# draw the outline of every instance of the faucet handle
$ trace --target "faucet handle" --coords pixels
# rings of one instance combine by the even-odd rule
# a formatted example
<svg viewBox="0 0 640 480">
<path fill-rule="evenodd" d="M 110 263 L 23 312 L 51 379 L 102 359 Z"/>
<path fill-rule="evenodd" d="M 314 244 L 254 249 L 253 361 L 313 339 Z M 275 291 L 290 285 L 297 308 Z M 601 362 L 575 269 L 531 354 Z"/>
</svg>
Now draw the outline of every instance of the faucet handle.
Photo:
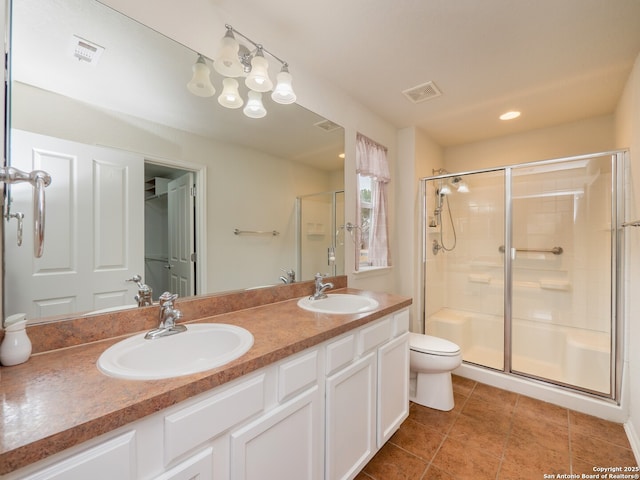
<svg viewBox="0 0 640 480">
<path fill-rule="evenodd" d="M 178 294 L 173 294 L 169 292 L 165 292 L 159 297 L 158 301 L 159 299 L 160 306 L 162 306 L 166 304 L 172 305 L 174 301 L 178 298 Z"/>
</svg>

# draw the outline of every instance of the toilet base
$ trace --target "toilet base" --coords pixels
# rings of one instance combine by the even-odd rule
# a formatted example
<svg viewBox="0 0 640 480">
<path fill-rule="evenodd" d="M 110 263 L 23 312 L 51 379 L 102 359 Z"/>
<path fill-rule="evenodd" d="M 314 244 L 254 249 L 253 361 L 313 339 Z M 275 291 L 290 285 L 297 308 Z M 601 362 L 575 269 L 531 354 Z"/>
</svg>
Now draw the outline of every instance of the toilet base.
<svg viewBox="0 0 640 480">
<path fill-rule="evenodd" d="M 454 402 L 451 372 L 443 372 L 441 373 L 417 373 L 415 395 L 410 400 L 420 405 L 431 408 L 443 411 L 451 411 L 454 407 Z"/>
</svg>

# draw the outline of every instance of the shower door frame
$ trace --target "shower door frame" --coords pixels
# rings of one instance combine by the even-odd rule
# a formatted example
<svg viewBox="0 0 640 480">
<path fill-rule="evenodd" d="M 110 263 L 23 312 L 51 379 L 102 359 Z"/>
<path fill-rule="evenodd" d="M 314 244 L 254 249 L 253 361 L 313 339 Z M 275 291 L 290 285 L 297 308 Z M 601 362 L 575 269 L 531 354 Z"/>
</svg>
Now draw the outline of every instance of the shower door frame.
<svg viewBox="0 0 640 480">
<path fill-rule="evenodd" d="M 426 326 L 426 274 L 428 238 L 427 182 L 462 176 L 495 172 L 504 172 L 504 242 L 505 252 L 512 252 L 513 207 L 512 202 L 512 173 L 514 169 L 535 167 L 609 156 L 612 168 L 611 177 L 611 265 L 610 320 L 611 324 L 610 345 L 610 394 L 603 393 L 522 372 L 512 371 L 512 304 L 513 284 L 512 255 L 504 254 L 503 322 L 504 330 L 503 370 L 498 370 L 482 365 L 474 364 L 481 368 L 497 371 L 510 376 L 525 378 L 558 388 L 620 403 L 622 385 L 624 344 L 623 340 L 624 322 L 624 311 L 622 297 L 622 289 L 624 277 L 624 265 L 622 260 L 624 248 L 623 225 L 624 221 L 625 189 L 624 173 L 626 169 L 628 150 L 612 150 L 602 152 L 481 169 L 441 174 L 420 178 L 421 212 L 421 271 L 420 275 L 421 287 L 420 307 L 422 320 L 421 325 L 423 332 Z"/>
</svg>

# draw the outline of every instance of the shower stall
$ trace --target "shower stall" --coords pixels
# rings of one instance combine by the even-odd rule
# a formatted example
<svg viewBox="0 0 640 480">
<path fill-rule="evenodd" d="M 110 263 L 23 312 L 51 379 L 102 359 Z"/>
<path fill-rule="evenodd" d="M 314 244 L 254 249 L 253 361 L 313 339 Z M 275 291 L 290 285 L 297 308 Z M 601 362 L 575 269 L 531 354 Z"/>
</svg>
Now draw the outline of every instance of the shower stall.
<svg viewBox="0 0 640 480">
<path fill-rule="evenodd" d="M 426 333 L 451 340 L 461 347 L 464 362 L 509 375 L 553 384 L 598 397 L 618 400 L 621 380 L 621 288 L 624 151 L 604 153 L 453 174 L 442 171 L 422 180 L 424 219 L 424 325 Z"/>
</svg>

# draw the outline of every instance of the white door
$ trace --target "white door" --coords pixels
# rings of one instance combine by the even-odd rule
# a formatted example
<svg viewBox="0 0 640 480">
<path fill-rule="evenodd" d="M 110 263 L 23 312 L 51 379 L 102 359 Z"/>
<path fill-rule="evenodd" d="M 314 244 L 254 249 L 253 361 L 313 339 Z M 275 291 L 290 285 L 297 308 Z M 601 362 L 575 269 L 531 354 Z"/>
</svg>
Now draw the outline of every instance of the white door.
<svg viewBox="0 0 640 480">
<path fill-rule="evenodd" d="M 195 295 L 195 284 L 194 280 L 195 270 L 195 238 L 194 185 L 193 173 L 187 173 L 168 183 L 168 208 L 169 238 L 168 242 L 169 250 L 169 284 L 172 293 L 178 293 L 180 297 Z"/>
<path fill-rule="evenodd" d="M 144 199 L 144 166 L 142 157 L 125 152 L 48 137 L 14 129 L 11 133 L 11 166 L 27 171 L 38 169 L 48 171 L 53 181 L 45 190 L 46 208 L 44 253 L 41 258 L 33 258 L 32 186 L 25 184 L 11 185 L 11 211 L 25 213 L 23 246 L 18 247 L 16 241 L 16 220 L 11 220 L 5 227 L 6 314 L 25 312 L 31 319 L 91 310 L 134 303 L 132 285 L 124 282 L 135 274 L 144 272 L 144 225 L 143 221 Z"/>
</svg>

